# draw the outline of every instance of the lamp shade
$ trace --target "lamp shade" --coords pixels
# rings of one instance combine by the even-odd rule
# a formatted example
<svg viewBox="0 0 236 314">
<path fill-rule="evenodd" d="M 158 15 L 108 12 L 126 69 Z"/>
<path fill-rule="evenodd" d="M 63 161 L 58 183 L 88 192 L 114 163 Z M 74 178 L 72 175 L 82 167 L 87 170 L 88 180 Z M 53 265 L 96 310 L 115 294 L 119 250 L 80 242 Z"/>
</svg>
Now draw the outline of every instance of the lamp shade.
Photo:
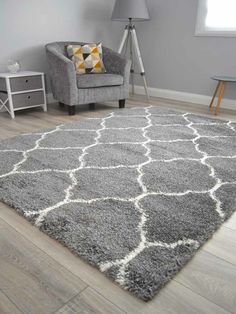
<svg viewBox="0 0 236 314">
<path fill-rule="evenodd" d="M 116 0 L 111 19 L 117 21 L 126 21 L 130 19 L 137 20 L 148 20 L 151 18 L 150 17 L 147 5 L 146 0 Z"/>
</svg>

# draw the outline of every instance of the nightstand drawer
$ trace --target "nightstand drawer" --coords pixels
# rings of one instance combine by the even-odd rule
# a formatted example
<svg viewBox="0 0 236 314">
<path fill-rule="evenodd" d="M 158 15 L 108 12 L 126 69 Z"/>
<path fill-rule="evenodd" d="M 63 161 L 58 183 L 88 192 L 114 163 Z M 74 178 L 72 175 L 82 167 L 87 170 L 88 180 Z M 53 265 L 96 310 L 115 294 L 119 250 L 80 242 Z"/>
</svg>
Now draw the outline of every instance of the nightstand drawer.
<svg viewBox="0 0 236 314">
<path fill-rule="evenodd" d="M 42 84 L 42 76 L 40 75 L 38 76 L 26 76 L 22 77 L 10 78 L 10 80 L 11 92 L 15 92 L 27 90 L 31 90 L 40 89 L 43 87 Z"/>
<path fill-rule="evenodd" d="M 19 94 L 12 95 L 12 97 L 13 105 L 14 109 L 21 108 L 29 107 L 33 106 L 40 105 L 44 104 L 44 95 L 43 91 L 38 91 L 34 92 L 31 92 Z"/>
</svg>

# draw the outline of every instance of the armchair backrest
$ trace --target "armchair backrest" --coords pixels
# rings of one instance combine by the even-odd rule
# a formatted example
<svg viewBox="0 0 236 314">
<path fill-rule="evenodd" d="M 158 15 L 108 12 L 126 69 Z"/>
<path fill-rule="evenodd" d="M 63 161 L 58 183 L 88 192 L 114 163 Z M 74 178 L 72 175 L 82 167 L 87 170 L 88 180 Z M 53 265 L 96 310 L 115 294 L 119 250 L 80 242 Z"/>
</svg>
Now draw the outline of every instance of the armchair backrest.
<svg viewBox="0 0 236 314">
<path fill-rule="evenodd" d="M 108 73 L 112 73 L 119 74 L 123 76 L 125 73 L 125 65 L 126 67 L 127 60 L 118 53 L 107 47 L 103 46 L 103 61 L 106 69 Z M 50 43 L 45 46 L 47 51 L 52 53 L 55 55 L 63 55 L 63 58 L 68 58 L 66 47 L 71 44 L 74 45 L 78 45 L 87 44 L 83 42 L 66 41 L 64 42 L 56 42 Z"/>
<path fill-rule="evenodd" d="M 56 42 L 50 43 L 46 45 L 46 49 L 50 50 L 51 51 L 56 51 L 61 54 L 62 54 L 67 57 L 68 57 L 66 47 L 69 45 L 79 45 L 88 44 L 84 42 L 77 42 L 67 41 L 65 42 Z M 105 59 L 107 54 L 110 50 L 110 49 L 104 46 L 103 47 L 103 53 Z"/>
<path fill-rule="evenodd" d="M 57 51 L 58 53 L 62 54 L 67 57 L 67 54 L 66 47 L 71 44 L 73 45 L 77 45 L 86 44 L 82 42 L 71 42 L 67 41 L 65 42 L 53 42 L 46 45 L 46 49 L 53 51 Z"/>
</svg>

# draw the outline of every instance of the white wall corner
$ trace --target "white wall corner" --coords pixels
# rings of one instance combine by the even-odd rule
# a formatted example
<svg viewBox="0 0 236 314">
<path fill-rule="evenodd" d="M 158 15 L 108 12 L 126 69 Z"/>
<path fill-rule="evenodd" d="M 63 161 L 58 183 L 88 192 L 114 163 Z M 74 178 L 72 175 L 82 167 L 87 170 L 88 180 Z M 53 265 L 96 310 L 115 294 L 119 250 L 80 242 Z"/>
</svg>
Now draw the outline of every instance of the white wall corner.
<svg viewBox="0 0 236 314">
<path fill-rule="evenodd" d="M 211 96 L 183 92 L 165 89 L 162 89 L 150 87 L 148 88 L 150 96 L 172 100 L 187 102 L 196 104 L 205 105 L 209 106 L 211 100 Z M 231 109 L 236 110 L 236 100 L 223 98 L 222 103 L 222 107 L 229 109 Z M 145 95 L 145 91 L 143 86 L 138 86 L 137 84 L 135 87 L 135 94 L 144 95 Z"/>
</svg>

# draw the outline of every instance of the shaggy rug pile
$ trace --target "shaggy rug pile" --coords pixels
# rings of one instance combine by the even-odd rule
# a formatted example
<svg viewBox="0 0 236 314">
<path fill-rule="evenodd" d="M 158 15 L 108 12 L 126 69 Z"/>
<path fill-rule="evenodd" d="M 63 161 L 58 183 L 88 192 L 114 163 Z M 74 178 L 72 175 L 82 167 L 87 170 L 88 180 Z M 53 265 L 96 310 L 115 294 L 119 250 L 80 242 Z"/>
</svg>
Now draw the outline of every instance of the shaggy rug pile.
<svg viewBox="0 0 236 314">
<path fill-rule="evenodd" d="M 151 107 L 117 110 L 102 118 L 94 118 L 58 126 L 50 130 L 42 130 L 37 133 L 27 134 L 0 142 L 0 200 L 14 208 L 43 231 L 95 266 L 123 287 L 144 300 L 150 300 L 183 266 L 194 255 L 196 251 L 233 212 L 236 207 L 236 124 L 229 121 L 216 120 L 197 115 L 150 106 Z"/>
</svg>

